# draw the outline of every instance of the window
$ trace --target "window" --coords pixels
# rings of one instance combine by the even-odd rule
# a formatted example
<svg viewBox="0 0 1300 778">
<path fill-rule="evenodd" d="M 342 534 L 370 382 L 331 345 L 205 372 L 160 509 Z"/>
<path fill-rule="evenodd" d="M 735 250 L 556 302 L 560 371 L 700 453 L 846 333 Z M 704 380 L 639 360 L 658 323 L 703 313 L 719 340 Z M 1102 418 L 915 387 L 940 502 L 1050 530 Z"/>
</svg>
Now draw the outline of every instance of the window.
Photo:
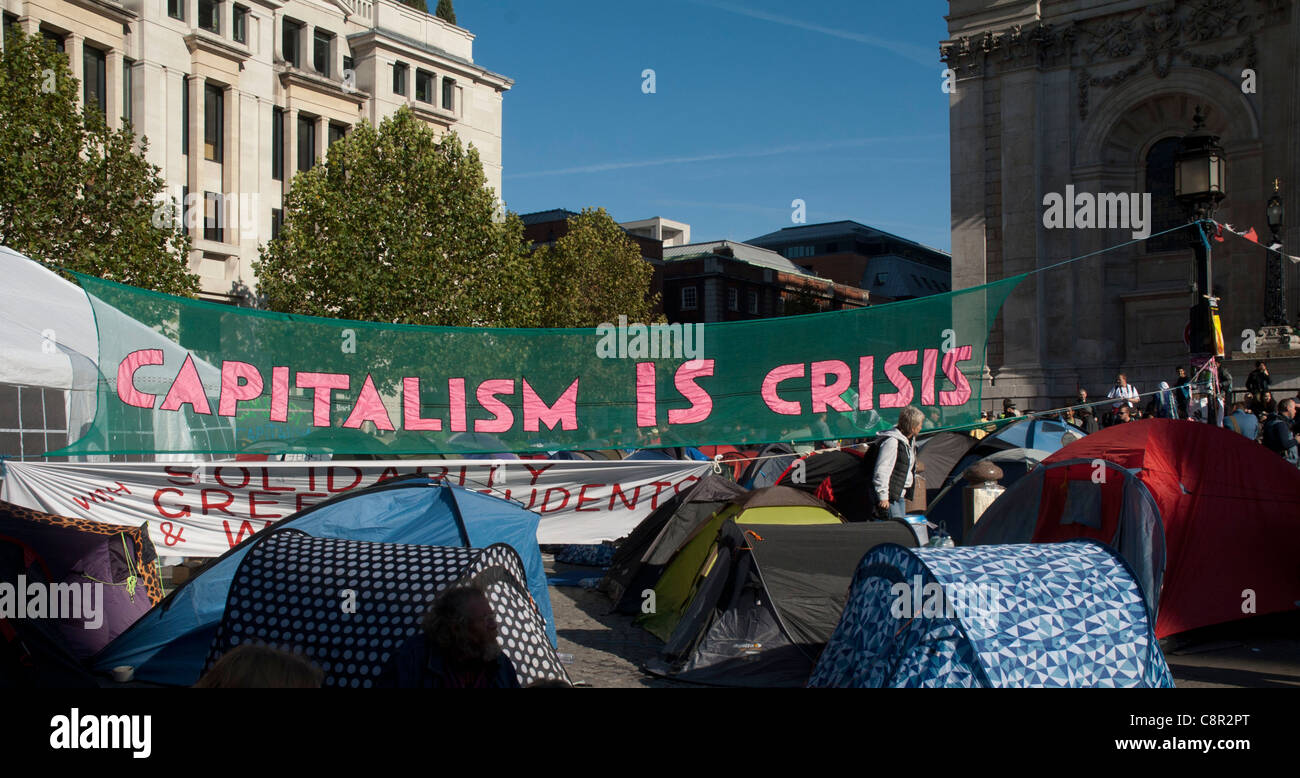
<svg viewBox="0 0 1300 778">
<path fill-rule="evenodd" d="M 1153 234 L 1174 228 L 1187 221 L 1186 213 L 1174 197 L 1174 161 L 1181 144 L 1180 138 L 1166 138 L 1153 145 L 1146 157 L 1146 190 L 1151 196 L 1151 212 L 1148 216 L 1149 228 Z M 1188 238 L 1183 230 L 1145 240 L 1145 249 L 1147 253 L 1184 250 L 1188 245 Z"/>
<path fill-rule="evenodd" d="M 182 117 L 181 121 L 182 131 L 182 153 L 188 155 L 189 151 L 190 141 L 189 135 L 190 129 L 190 90 L 189 88 L 190 76 L 183 76 L 182 81 Z"/>
<path fill-rule="evenodd" d="M 123 118 L 129 123 L 133 121 L 133 68 L 135 63 L 133 60 L 124 58 L 123 63 Z"/>
<path fill-rule="evenodd" d="M 39 458 L 47 451 L 60 448 L 67 444 L 66 392 L 56 389 L 0 384 L 0 455 L 16 458 Z"/>
<path fill-rule="evenodd" d="M 185 0 L 167 0 L 167 12 L 170 17 L 180 20 L 184 20 L 185 16 L 184 17 Z"/>
<path fill-rule="evenodd" d="M 220 4 L 219 0 L 198 0 L 198 26 L 202 29 L 214 33 L 220 33 Z"/>
<path fill-rule="evenodd" d="M 728 288 L 728 310 L 735 311 L 739 311 L 738 298 L 738 291 L 734 288 Z"/>
<path fill-rule="evenodd" d="M 298 123 L 298 170 L 303 171 L 308 170 L 315 164 L 316 156 L 316 119 L 299 115 Z"/>
<path fill-rule="evenodd" d="M 248 9 L 242 6 L 236 4 L 233 8 L 232 19 L 232 37 L 234 41 L 241 43 L 247 43 L 247 21 Z"/>
<path fill-rule="evenodd" d="M 283 223 L 283 209 L 272 209 L 271 216 L 271 229 L 272 239 L 278 239 Z"/>
<path fill-rule="evenodd" d="M 346 125 L 330 122 L 328 129 L 328 145 L 331 146 L 337 141 L 345 137 L 348 129 Z"/>
<path fill-rule="evenodd" d="M 97 106 L 100 112 L 106 116 L 107 108 L 106 79 L 106 53 L 87 44 L 83 46 L 83 96 L 86 106 Z"/>
<path fill-rule="evenodd" d="M 316 30 L 313 36 L 313 67 L 319 73 L 325 76 L 330 76 L 330 47 L 333 36 L 327 32 Z"/>
<path fill-rule="evenodd" d="M 204 226 L 203 239 L 209 241 L 222 242 L 223 238 L 221 226 L 221 214 L 222 198 L 219 193 L 204 192 Z"/>
<path fill-rule="evenodd" d="M 444 78 L 442 86 L 442 106 L 445 110 L 454 111 L 454 93 L 456 82 L 452 79 Z"/>
<path fill-rule="evenodd" d="M 405 96 L 407 93 L 407 77 L 409 68 L 405 63 L 397 62 L 392 65 L 392 90 L 395 95 L 400 95 Z"/>
<path fill-rule="evenodd" d="M 342 77 L 346 80 L 348 77 L 350 72 L 354 71 L 354 61 L 352 55 L 344 55 L 342 59 L 343 66 Z M 353 72 L 353 79 L 355 80 L 355 74 Z"/>
<path fill-rule="evenodd" d="M 759 296 L 756 291 L 750 291 L 748 294 L 748 312 L 751 314 L 758 314 Z"/>
<path fill-rule="evenodd" d="M 65 52 L 64 39 L 63 35 L 42 28 L 41 33 L 44 38 L 52 43 L 56 50 L 60 52 Z"/>
<path fill-rule="evenodd" d="M 693 310 L 697 308 L 697 289 L 693 286 L 689 287 L 683 287 L 681 291 L 681 306 L 683 310 Z"/>
<path fill-rule="evenodd" d="M 18 17 L 8 12 L 3 12 L 0 16 L 0 49 L 4 45 L 12 34 L 10 30 L 14 29 L 17 23 Z"/>
<path fill-rule="evenodd" d="M 284 130 L 285 114 L 284 110 L 278 107 L 273 107 L 271 150 L 272 162 L 272 175 L 274 180 L 283 181 L 284 177 Z"/>
<path fill-rule="evenodd" d="M 424 70 L 417 70 L 416 81 L 415 99 L 422 102 L 432 103 L 433 99 L 433 85 L 434 75 Z"/>
<path fill-rule="evenodd" d="M 224 89 L 221 85 L 205 84 L 204 115 L 204 159 L 219 163 L 223 161 L 222 142 L 224 119 Z"/>
<path fill-rule="evenodd" d="M 295 67 L 301 67 L 300 48 L 299 40 L 302 24 L 285 18 L 282 27 L 282 51 L 285 61 Z"/>
</svg>

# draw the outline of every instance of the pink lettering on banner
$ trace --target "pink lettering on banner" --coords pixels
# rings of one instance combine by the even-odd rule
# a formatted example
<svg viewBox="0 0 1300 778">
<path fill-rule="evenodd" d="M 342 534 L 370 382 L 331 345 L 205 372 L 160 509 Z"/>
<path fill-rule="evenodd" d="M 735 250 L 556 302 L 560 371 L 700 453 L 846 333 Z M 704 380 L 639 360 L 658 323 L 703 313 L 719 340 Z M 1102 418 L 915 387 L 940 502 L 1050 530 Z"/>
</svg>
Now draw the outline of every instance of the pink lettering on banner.
<svg viewBox="0 0 1300 778">
<path fill-rule="evenodd" d="M 553 405 L 548 407 L 536 393 L 527 380 L 523 378 L 522 385 L 524 428 L 526 432 L 540 432 L 539 424 L 545 424 L 548 430 L 554 430 L 557 424 L 565 431 L 575 430 L 577 426 L 577 396 L 579 385 L 579 379 L 575 379 L 572 383 L 557 399 Z"/>
<path fill-rule="evenodd" d="M 236 415 L 238 402 L 256 399 L 261 395 L 264 385 L 262 376 L 256 367 L 248 363 L 237 361 L 224 361 L 222 365 L 218 415 L 232 417 Z"/>
<path fill-rule="evenodd" d="M 273 493 L 258 491 L 250 491 L 248 495 L 249 499 L 249 517 L 255 519 L 276 519 L 283 518 L 285 514 L 280 513 L 270 514 L 258 514 L 258 506 L 278 506 L 278 501 L 274 499 L 268 501 L 257 499 L 259 495 L 264 496 L 276 497 Z"/>
<path fill-rule="evenodd" d="M 159 349 L 145 349 L 135 351 L 129 354 L 119 365 L 117 380 L 117 393 L 120 400 L 125 404 L 140 408 L 153 409 L 157 398 L 155 394 L 150 394 L 139 391 L 133 384 L 134 374 L 139 367 L 150 365 L 164 365 L 163 351 Z"/>
<path fill-rule="evenodd" d="M 450 408 L 450 432 L 463 432 L 467 430 L 466 391 L 466 382 L 464 378 L 453 378 L 448 380 Z"/>
<path fill-rule="evenodd" d="M 874 404 L 873 398 L 874 388 L 874 356 L 864 356 L 859 359 L 858 398 L 858 410 L 873 410 Z"/>
<path fill-rule="evenodd" d="M 811 363 L 811 405 L 813 413 L 825 413 L 828 409 L 840 412 L 847 412 L 853 409 L 840 395 L 850 387 L 852 380 L 851 370 L 847 364 L 838 360 L 829 360 Z M 834 377 L 833 383 L 828 385 L 825 380 L 828 375 Z"/>
<path fill-rule="evenodd" d="M 219 489 L 210 488 L 201 490 L 200 495 L 203 515 L 209 515 L 214 511 L 219 511 L 233 517 L 235 514 L 228 510 L 229 506 L 233 504 L 235 500 L 235 494 Z M 218 504 L 212 499 L 215 496 L 220 496 L 226 498 Z"/>
<path fill-rule="evenodd" d="M 928 348 L 923 350 L 922 367 L 922 387 L 920 404 L 925 405 L 935 405 L 935 375 L 938 359 L 938 350 Z"/>
<path fill-rule="evenodd" d="M 316 503 L 304 501 L 309 498 L 325 498 L 329 496 L 325 493 L 311 492 L 303 492 L 295 495 L 295 503 L 297 511 L 302 511 L 304 508 Z"/>
<path fill-rule="evenodd" d="M 371 376 L 367 374 L 353 409 L 343 425 L 346 429 L 358 429 L 367 421 L 372 422 L 378 430 L 391 431 L 395 429 Z"/>
<path fill-rule="evenodd" d="M 662 481 L 655 481 L 648 485 L 656 487 L 655 491 L 651 499 L 651 510 L 657 509 L 659 496 L 666 487 L 672 486 L 672 482 Z"/>
<path fill-rule="evenodd" d="M 246 535 L 250 537 L 257 532 L 248 520 L 243 520 L 240 524 L 237 535 L 231 532 L 231 522 L 227 520 L 222 521 L 223 526 L 229 546 L 233 548 L 244 540 Z M 273 522 L 267 521 L 262 529 L 270 526 Z"/>
<path fill-rule="evenodd" d="M 283 423 L 287 421 L 288 415 L 288 406 L 290 382 L 290 369 L 286 366 L 277 366 L 272 368 L 272 391 L 270 411 L 270 421 Z"/>
<path fill-rule="evenodd" d="M 966 345 L 950 350 L 944 355 L 943 368 L 945 375 L 954 385 L 955 389 L 939 391 L 940 406 L 960 406 L 969 401 L 972 393 L 971 387 L 965 376 L 958 367 L 958 362 L 972 359 L 973 345 Z"/>
<path fill-rule="evenodd" d="M 514 394 L 514 379 L 493 379 L 481 382 L 476 390 L 476 399 L 482 408 L 493 415 L 492 419 L 480 419 L 475 421 L 474 431 L 493 433 L 508 432 L 514 424 L 514 413 L 504 402 L 497 399 L 497 394 Z"/>
<path fill-rule="evenodd" d="M 211 415 L 210 406 L 201 381 L 191 355 L 187 355 L 178 374 L 172 384 L 160 409 L 166 411 L 176 411 L 186 404 L 190 404 L 195 414 Z"/>
<path fill-rule="evenodd" d="M 711 413 L 713 406 L 712 398 L 706 391 L 695 383 L 697 378 L 713 376 L 715 360 L 694 360 L 683 363 L 675 373 L 674 383 L 679 393 L 693 404 L 689 409 L 669 409 L 668 420 L 670 424 L 689 424 L 701 422 L 707 419 Z"/>
<path fill-rule="evenodd" d="M 420 381 L 419 377 L 403 377 L 403 428 L 408 431 L 441 431 L 441 419 L 435 418 L 424 418 L 420 416 L 421 406 Z"/>
<path fill-rule="evenodd" d="M 901 408 L 910 404 L 913 398 L 914 391 L 911 382 L 901 372 L 900 367 L 917 363 L 919 353 L 915 350 L 893 353 L 886 359 L 885 366 L 886 376 L 898 391 L 890 394 L 882 394 L 880 398 L 880 408 Z"/>
<path fill-rule="evenodd" d="M 347 390 L 350 386 L 350 377 L 344 374 L 326 373 L 298 372 L 296 378 L 296 384 L 299 389 L 313 389 L 313 427 L 327 427 L 331 426 L 330 414 L 332 405 L 332 390 Z"/>
<path fill-rule="evenodd" d="M 654 363 L 648 362 L 642 362 L 636 364 L 636 422 L 638 427 L 653 427 L 657 424 L 656 391 L 656 369 Z"/>
<path fill-rule="evenodd" d="M 802 415 L 802 407 L 800 403 L 782 400 L 777 392 L 780 383 L 786 380 L 803 377 L 805 373 L 805 365 L 800 363 L 779 366 L 773 369 L 767 374 L 763 381 L 761 391 L 763 400 L 770 410 L 780 415 Z"/>
</svg>

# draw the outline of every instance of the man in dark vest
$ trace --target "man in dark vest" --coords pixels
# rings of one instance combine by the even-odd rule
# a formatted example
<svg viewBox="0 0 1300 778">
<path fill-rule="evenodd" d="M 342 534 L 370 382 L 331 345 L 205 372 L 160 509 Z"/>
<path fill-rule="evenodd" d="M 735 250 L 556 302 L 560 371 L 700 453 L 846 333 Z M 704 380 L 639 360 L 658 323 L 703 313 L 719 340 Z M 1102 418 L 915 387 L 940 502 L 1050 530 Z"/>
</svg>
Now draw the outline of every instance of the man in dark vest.
<svg viewBox="0 0 1300 778">
<path fill-rule="evenodd" d="M 924 416 L 920 410 L 911 406 L 901 409 L 896 427 L 887 431 L 882 437 L 877 456 L 873 476 L 873 486 L 877 499 L 876 518 L 890 517 L 901 518 L 906 515 L 906 497 L 914 482 L 916 453 L 914 441 L 922 426 Z"/>
</svg>

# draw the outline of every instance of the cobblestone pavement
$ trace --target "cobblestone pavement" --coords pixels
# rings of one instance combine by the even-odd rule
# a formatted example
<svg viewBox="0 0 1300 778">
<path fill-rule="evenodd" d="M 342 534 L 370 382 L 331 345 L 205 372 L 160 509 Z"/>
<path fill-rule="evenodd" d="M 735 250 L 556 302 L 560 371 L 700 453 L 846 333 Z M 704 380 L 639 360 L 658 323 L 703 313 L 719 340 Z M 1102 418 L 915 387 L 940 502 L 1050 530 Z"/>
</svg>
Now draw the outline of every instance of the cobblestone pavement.
<svg viewBox="0 0 1300 778">
<path fill-rule="evenodd" d="M 641 671 L 638 665 L 657 654 L 662 644 L 656 637 L 632 623 L 633 617 L 611 612 L 612 602 L 598 591 L 566 586 L 562 587 L 550 586 L 549 591 L 557 628 L 560 654 L 572 681 L 579 685 L 620 688 L 686 687 L 691 685 L 654 677 Z M 548 574 L 589 570 L 591 577 L 600 577 L 603 573 L 597 568 L 580 567 L 556 563 L 549 554 L 543 556 Z"/>
</svg>

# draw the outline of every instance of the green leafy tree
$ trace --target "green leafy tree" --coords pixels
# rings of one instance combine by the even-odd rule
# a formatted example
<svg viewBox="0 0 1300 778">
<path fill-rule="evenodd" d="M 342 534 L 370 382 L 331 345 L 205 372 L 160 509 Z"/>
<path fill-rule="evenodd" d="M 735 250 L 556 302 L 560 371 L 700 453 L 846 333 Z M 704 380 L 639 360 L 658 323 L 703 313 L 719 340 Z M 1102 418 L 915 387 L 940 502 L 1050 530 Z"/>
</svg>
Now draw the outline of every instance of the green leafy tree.
<svg viewBox="0 0 1300 778">
<path fill-rule="evenodd" d="M 440 138 L 405 106 L 376 127 L 366 122 L 330 146 L 325 163 L 296 174 L 285 202 L 285 219 L 279 237 L 265 245 L 255 266 L 260 293 L 273 311 L 395 323 L 455 326 L 535 326 L 539 315 L 534 265 L 526 255 L 522 224 L 515 214 L 498 215 L 496 195 L 487 187 L 479 156 L 472 147 L 467 151 L 453 132 Z"/>
<path fill-rule="evenodd" d="M 78 108 L 79 82 L 71 76 L 67 57 L 42 38 L 25 35 L 15 25 L 6 32 L 5 50 L 0 55 L 0 195 L 0 243 L 49 265 L 172 294 L 194 295 L 199 281 L 187 268 L 191 241 L 169 203 L 158 205 L 166 187 L 158 168 L 144 159 L 145 142 L 142 138 L 138 154 L 132 129 L 110 130 L 96 107 Z"/>
<path fill-rule="evenodd" d="M 436 10 L 436 16 L 452 24 L 456 24 L 456 17 L 452 0 L 439 0 Z"/>
<path fill-rule="evenodd" d="M 654 312 L 659 296 L 649 294 L 654 268 L 642 258 L 639 246 L 603 209 L 589 209 L 568 219 L 569 231 L 552 245 L 540 248 L 534 256 L 546 295 L 542 311 L 542 325 L 550 327 L 593 327 L 604 322 L 614 322 L 620 314 L 627 316 L 629 322 L 649 322 L 656 319 Z"/>
<path fill-rule="evenodd" d="M 407 5 L 407 6 L 421 11 L 427 13 L 427 4 L 426 0 L 400 0 L 401 3 Z"/>
</svg>

